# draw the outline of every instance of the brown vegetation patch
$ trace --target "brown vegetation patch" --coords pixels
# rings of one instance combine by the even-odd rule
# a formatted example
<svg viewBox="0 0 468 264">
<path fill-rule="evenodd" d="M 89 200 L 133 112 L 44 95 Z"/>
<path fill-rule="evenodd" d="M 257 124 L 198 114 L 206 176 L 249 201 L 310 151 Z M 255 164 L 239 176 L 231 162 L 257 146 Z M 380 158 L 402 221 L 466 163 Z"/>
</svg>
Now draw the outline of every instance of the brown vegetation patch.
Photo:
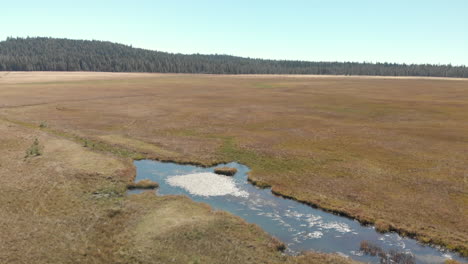
<svg viewBox="0 0 468 264">
<path fill-rule="evenodd" d="M 218 167 L 220 168 L 215 168 L 214 172 L 217 174 L 218 174 L 229 176 L 233 176 L 236 172 L 237 174 L 237 170 L 236 168 L 226 167 Z"/>
<path fill-rule="evenodd" d="M 147 143 L 143 141 L 126 137 L 119 135 L 104 135 L 99 138 L 105 141 L 112 144 L 116 144 L 122 147 L 135 150 L 141 153 L 145 153 L 146 155 L 150 155 L 156 157 L 167 157 L 176 158 L 179 154 L 175 152 L 166 150 L 153 144 Z"/>
<path fill-rule="evenodd" d="M 385 264 L 395 263 L 398 264 L 412 264 L 416 263 L 414 256 L 404 252 L 399 252 L 394 250 L 390 250 L 389 252 L 384 251 L 383 249 L 367 241 L 362 241 L 360 246 L 360 250 L 365 253 L 364 254 L 372 256 L 378 256 L 380 259 L 380 263 Z"/>
<path fill-rule="evenodd" d="M 382 220 L 377 220 L 374 224 L 377 231 L 383 233 L 391 231 L 392 229 L 390 224 Z"/>
<path fill-rule="evenodd" d="M 155 182 L 148 179 L 144 179 L 137 182 L 133 183 L 134 182 L 127 184 L 127 188 L 130 189 L 154 189 L 158 187 L 159 185 L 159 184 Z"/>
</svg>

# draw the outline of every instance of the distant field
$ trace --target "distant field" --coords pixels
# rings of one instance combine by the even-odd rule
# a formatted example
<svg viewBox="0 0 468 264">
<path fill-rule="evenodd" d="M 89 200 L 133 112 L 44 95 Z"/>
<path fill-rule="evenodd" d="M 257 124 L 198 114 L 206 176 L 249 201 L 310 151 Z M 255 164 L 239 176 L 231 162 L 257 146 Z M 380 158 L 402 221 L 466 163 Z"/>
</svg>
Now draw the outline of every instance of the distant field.
<svg viewBox="0 0 468 264">
<path fill-rule="evenodd" d="M 139 78 L 148 77 L 153 77 L 158 74 L 136 73 L 119 73 L 97 72 L 0 72 L 0 84 L 15 83 L 21 83 L 44 82 L 61 82 L 70 81 L 91 80 L 114 79 Z"/>
<path fill-rule="evenodd" d="M 129 78 L 142 78 L 146 77 L 153 78 L 159 76 L 190 76 L 190 74 L 186 74 L 168 73 L 164 74 L 152 73 L 123 73 L 101 72 L 35 72 L 0 72 L 0 84 L 13 83 L 49 82 L 59 81 L 60 82 L 69 81 L 92 80 L 126 79 Z M 403 79 L 436 80 L 450 80 L 455 81 L 468 80 L 464 78 L 427 77 L 389 76 L 385 77 L 379 76 L 348 76 L 326 75 L 279 75 L 275 74 L 267 75 L 251 74 L 249 75 L 234 75 L 235 77 L 260 79 L 265 78 L 303 78 L 307 79 L 314 78 L 326 78 L 377 79 Z M 216 75 L 206 74 L 202 76 L 233 77 L 233 75 L 224 75 L 218 74 Z"/>
<path fill-rule="evenodd" d="M 275 192 L 355 217 L 364 222 L 376 223 L 381 230 L 395 230 L 416 236 L 422 241 L 440 244 L 468 254 L 468 162 L 468 80 L 435 78 L 348 77 L 324 76 L 243 76 L 83 73 L 0 73 L 0 119 L 12 121 L 17 125 L 37 127 L 42 123 L 47 123 L 47 130 L 58 135 L 75 135 L 103 145 L 94 149 L 99 153 L 117 149 L 127 150 L 111 152 L 123 158 L 128 157 L 149 158 L 208 164 L 224 161 L 238 161 L 252 167 L 251 180 L 260 185 L 271 186 Z"/>
</svg>

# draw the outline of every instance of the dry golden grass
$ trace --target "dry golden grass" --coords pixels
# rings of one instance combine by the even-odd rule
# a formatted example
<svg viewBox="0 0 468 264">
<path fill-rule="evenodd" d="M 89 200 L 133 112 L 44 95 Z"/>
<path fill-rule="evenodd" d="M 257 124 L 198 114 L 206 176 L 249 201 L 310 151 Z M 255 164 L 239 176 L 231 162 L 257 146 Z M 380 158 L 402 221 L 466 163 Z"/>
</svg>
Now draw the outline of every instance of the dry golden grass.
<svg viewBox="0 0 468 264">
<path fill-rule="evenodd" d="M 122 79 L 131 78 L 136 78 L 153 77 L 158 74 L 140 73 L 121 73 L 99 72 L 0 72 L 0 84 L 13 83 L 29 83 L 52 82 L 77 81 L 84 80 Z"/>
<path fill-rule="evenodd" d="M 149 158 L 187 162 L 197 162 L 207 165 L 222 161 L 238 161 L 252 167 L 251 180 L 261 185 L 272 185 L 275 192 L 373 223 L 378 221 L 379 226 L 417 236 L 423 241 L 441 244 L 468 254 L 468 224 L 464 219 L 468 218 L 467 168 L 468 152 L 468 80 L 384 78 L 256 76 L 169 75 L 156 75 L 152 78 L 120 78 L 116 80 L 98 80 L 51 83 L 16 84 L 12 82 L 0 86 L 0 116 L 39 126 L 41 122 L 47 122 L 49 128 L 140 152 Z"/>
<path fill-rule="evenodd" d="M 297 257 L 284 256 L 279 250 L 283 245 L 273 238 L 267 235 L 257 226 L 246 223 L 240 219 L 222 211 L 212 211 L 208 206 L 191 202 L 188 197 L 174 196 L 155 197 L 152 193 L 148 192 L 140 195 L 130 197 L 127 206 L 133 210 L 148 211 L 140 220 L 129 223 L 127 229 L 123 234 L 128 235 L 132 245 L 123 255 L 130 258 L 122 260 L 122 263 L 132 262 L 137 263 L 222 263 L 267 263 L 271 264 L 280 263 L 290 264 L 311 263 L 349 264 L 354 262 L 335 255 L 315 253 L 308 253 L 303 256 Z"/>
<path fill-rule="evenodd" d="M 143 141 L 121 136 L 122 135 L 106 135 L 99 137 L 99 139 L 111 144 L 117 145 L 120 147 L 130 149 L 146 155 L 150 154 L 158 156 L 170 157 L 176 159 L 179 153 L 172 152 L 164 149 L 153 144 L 149 144 Z"/>
<path fill-rule="evenodd" d="M 33 72 L 0 72 L 0 84 L 29 83 L 60 82 L 64 82 L 88 80 L 130 79 L 135 78 L 143 78 L 147 77 L 151 78 L 173 76 L 190 76 L 190 74 L 180 74 L 174 73 L 170 74 L 166 73 L 162 74 L 154 73 L 123 73 L 101 72 L 44 72 L 37 71 Z M 388 76 L 384 77 L 380 76 L 348 76 L 326 75 L 272 75 L 250 74 L 248 75 L 237 75 L 237 77 L 259 79 L 284 78 L 303 78 L 307 79 L 316 78 L 322 79 L 329 78 L 362 79 L 389 79 L 424 80 L 452 80 L 456 81 L 465 79 L 461 78 L 428 77 L 395 76 Z M 204 76 L 211 76 L 219 78 L 231 78 L 233 75 L 218 75 L 207 74 Z"/>
<path fill-rule="evenodd" d="M 119 152 L 110 146 L 104 146 L 94 141 L 85 148 L 79 140 L 65 133 L 42 127 L 34 123 L 13 122 L 0 118 L 0 263 L 185 263 L 217 263 L 221 260 L 226 263 L 352 263 L 338 256 L 311 253 L 297 258 L 284 256 L 278 251 L 279 243 L 257 227 L 246 223 L 241 219 L 225 213 L 215 212 L 203 204 L 197 204 L 184 197 L 158 197 L 151 193 L 125 197 L 126 183 L 133 178 L 135 172 L 130 159 L 124 157 L 127 152 Z M 25 152 L 37 138 L 43 153 L 38 156 L 24 157 Z"/>
<path fill-rule="evenodd" d="M 129 166 L 128 162 L 88 151 L 73 142 L 54 137 L 40 131 L 22 127 L 0 120 L 0 148 L 2 152 L 0 158 L 0 263 L 75 263 L 83 259 L 84 252 L 88 252 L 90 263 L 96 259 L 105 245 L 104 238 L 90 240 L 91 236 L 100 232 L 100 226 L 105 220 L 103 207 L 97 199 L 93 199 L 92 192 L 104 191 L 104 186 L 111 188 L 117 187 L 115 182 L 125 176 Z M 24 152 L 36 137 L 44 148 L 42 156 L 24 158 Z"/>
</svg>

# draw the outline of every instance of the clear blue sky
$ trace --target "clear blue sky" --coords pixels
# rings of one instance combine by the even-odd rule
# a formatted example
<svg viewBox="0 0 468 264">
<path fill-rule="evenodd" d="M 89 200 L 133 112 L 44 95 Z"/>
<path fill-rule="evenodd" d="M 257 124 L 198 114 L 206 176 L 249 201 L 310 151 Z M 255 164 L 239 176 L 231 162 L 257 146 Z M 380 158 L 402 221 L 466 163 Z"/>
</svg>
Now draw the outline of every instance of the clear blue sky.
<svg viewBox="0 0 468 264">
<path fill-rule="evenodd" d="M 293 59 L 319 61 L 350 61 L 424 63 L 447 63 L 468 65 L 468 0 L 319 0 L 285 0 L 281 1 L 245 0 L 185 0 L 175 1 L 125 0 L 82 0 L 78 1 L 62 0 L 31 0 L 13 1 L 0 0 L 0 40 L 5 39 L 9 36 L 46 36 L 85 39 L 107 40 L 155 50 L 184 53 L 227 54 L 250 57 L 280 59 Z"/>
</svg>

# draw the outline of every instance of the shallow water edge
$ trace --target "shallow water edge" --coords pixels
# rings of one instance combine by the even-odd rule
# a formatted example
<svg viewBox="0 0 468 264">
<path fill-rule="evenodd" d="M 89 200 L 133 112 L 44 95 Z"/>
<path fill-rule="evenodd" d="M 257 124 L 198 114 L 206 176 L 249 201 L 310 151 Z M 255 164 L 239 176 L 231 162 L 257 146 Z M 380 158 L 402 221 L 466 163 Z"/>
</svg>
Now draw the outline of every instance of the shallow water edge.
<svg viewBox="0 0 468 264">
<path fill-rule="evenodd" d="M 196 201 L 208 203 L 215 209 L 228 211 L 243 218 L 248 222 L 257 224 L 269 233 L 286 243 L 290 253 L 299 252 L 303 250 L 314 250 L 326 252 L 340 252 L 357 260 L 377 262 L 377 258 L 370 256 L 365 256 L 360 247 L 360 242 L 365 241 L 374 242 L 389 250 L 394 250 L 398 249 L 403 252 L 411 252 L 411 248 L 418 253 L 417 263 L 441 263 L 447 258 L 451 257 L 464 261 L 460 257 L 446 251 L 425 245 L 421 245 L 415 241 L 405 237 L 401 237 L 393 232 L 382 234 L 375 231 L 373 227 L 369 226 L 370 222 L 357 222 L 351 215 L 338 211 L 323 209 L 316 205 L 309 202 L 298 201 L 293 197 L 285 195 L 273 190 L 254 186 L 255 182 L 249 179 L 248 174 L 251 169 L 238 163 L 218 164 L 236 167 L 240 170 L 233 178 L 237 186 L 250 194 L 249 200 L 230 195 L 207 197 L 200 197 L 192 195 L 182 188 L 167 184 L 167 179 L 176 175 L 184 175 L 192 173 L 203 173 L 212 172 L 215 166 L 199 166 L 192 163 L 178 164 L 168 161 L 141 160 L 133 162 L 137 168 L 136 180 L 147 178 L 157 181 L 161 186 L 157 192 L 159 195 L 174 194 L 186 195 Z M 424 261 L 420 258 L 429 258 Z"/>
</svg>

